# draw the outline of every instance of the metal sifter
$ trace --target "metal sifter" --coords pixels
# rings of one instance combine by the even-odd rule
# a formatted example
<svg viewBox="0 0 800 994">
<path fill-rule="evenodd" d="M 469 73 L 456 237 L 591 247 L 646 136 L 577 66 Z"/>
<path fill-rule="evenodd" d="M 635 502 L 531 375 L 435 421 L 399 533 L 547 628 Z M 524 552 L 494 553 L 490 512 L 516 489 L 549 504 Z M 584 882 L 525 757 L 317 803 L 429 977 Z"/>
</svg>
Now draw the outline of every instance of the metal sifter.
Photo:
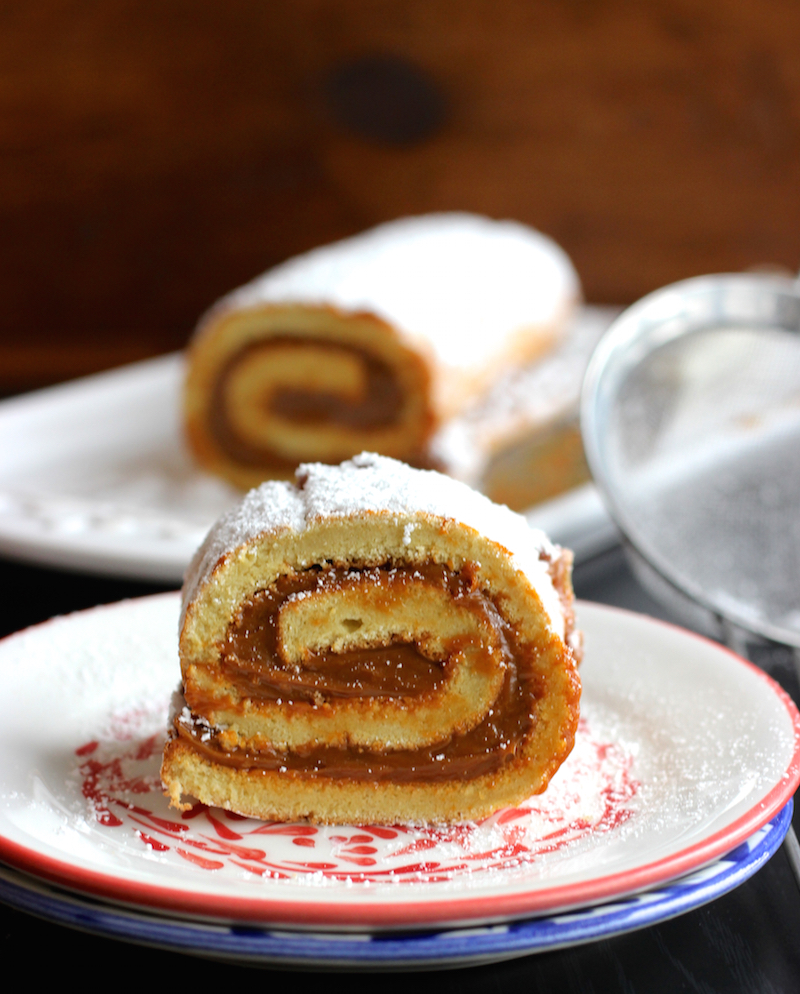
<svg viewBox="0 0 800 994">
<path fill-rule="evenodd" d="M 723 640 L 754 637 L 800 648 L 800 295 L 793 280 L 751 274 L 694 278 L 653 293 L 623 313 L 601 341 L 587 373 L 581 405 L 585 451 L 595 480 L 630 547 L 638 573 L 694 627 Z"/>
<path fill-rule="evenodd" d="M 674 284 L 646 297 L 619 316 L 601 341 L 586 372 L 581 409 L 583 440 L 589 466 L 609 511 L 619 527 L 633 567 L 643 584 L 689 627 L 720 640 L 769 671 L 797 695 L 800 670 L 800 288 L 791 278 L 751 274 L 705 276 Z M 792 832 L 786 845 L 797 877 L 800 855 Z"/>
</svg>

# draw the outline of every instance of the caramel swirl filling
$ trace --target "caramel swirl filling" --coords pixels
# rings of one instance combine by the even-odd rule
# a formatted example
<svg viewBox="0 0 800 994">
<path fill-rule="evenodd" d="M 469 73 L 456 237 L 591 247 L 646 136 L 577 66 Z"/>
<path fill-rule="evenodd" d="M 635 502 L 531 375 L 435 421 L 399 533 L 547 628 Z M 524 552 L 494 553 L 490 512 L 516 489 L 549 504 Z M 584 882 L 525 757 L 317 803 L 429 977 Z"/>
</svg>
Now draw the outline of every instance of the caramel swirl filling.
<svg viewBox="0 0 800 994">
<path fill-rule="evenodd" d="M 210 409 L 210 429 L 221 449 L 231 458 L 245 466 L 271 466 L 292 470 L 300 459 L 327 459 L 341 451 L 345 455 L 374 443 L 374 439 L 392 430 L 401 416 L 405 401 L 402 387 L 387 361 L 352 343 L 343 344 L 321 338 L 273 335 L 267 339 L 249 343 L 229 358 L 216 379 Z"/>
<path fill-rule="evenodd" d="M 547 691 L 549 641 L 537 646 L 522 643 L 491 597 L 476 587 L 474 569 L 389 564 L 365 569 L 317 568 L 288 574 L 244 602 L 229 625 L 219 665 L 190 664 L 184 671 L 184 693 L 194 718 L 180 717 L 175 725 L 179 733 L 215 762 L 247 769 L 294 771 L 328 777 L 397 782 L 476 777 L 503 767 L 535 729 L 538 703 Z"/>
</svg>

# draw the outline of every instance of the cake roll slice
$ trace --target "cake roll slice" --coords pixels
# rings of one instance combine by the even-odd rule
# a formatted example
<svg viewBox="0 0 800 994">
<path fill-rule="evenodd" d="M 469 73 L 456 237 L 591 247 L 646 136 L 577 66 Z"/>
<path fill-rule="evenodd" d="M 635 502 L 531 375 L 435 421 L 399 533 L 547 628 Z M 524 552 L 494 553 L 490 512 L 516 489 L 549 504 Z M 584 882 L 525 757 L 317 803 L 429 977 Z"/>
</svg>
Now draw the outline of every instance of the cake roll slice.
<svg viewBox="0 0 800 994">
<path fill-rule="evenodd" d="M 449 477 L 366 452 L 338 466 L 301 465 L 295 484 L 273 480 L 254 490 L 211 530 L 186 576 L 179 647 L 183 689 L 163 759 L 162 778 L 171 802 L 179 808 L 196 800 L 257 818 L 353 824 L 475 820 L 544 790 L 572 748 L 578 720 L 580 639 L 574 622 L 570 556 L 517 515 Z"/>
<path fill-rule="evenodd" d="M 561 339 L 580 293 L 577 276 L 566 254 L 549 238 L 522 224 L 460 213 L 444 213 L 402 219 L 289 260 L 223 298 L 202 318 L 188 348 L 183 415 L 189 444 L 201 467 L 246 489 L 270 478 L 291 478 L 300 461 L 336 463 L 366 449 L 422 466 L 433 465 L 429 443 L 439 428 L 487 390 L 507 370 L 549 350 Z"/>
</svg>

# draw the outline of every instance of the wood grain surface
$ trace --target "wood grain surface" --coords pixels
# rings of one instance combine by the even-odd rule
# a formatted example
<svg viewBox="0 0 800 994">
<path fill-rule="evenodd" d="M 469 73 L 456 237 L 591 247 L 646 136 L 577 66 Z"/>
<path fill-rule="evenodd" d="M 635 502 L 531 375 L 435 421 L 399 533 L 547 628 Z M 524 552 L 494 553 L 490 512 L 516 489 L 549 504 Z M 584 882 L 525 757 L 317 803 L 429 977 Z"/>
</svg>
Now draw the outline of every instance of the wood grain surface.
<svg viewBox="0 0 800 994">
<path fill-rule="evenodd" d="M 0 7 L 0 300 L 0 392 L 7 394 L 182 347 L 200 313 L 219 295 L 296 252 L 404 214 L 456 208 L 519 218 L 553 235 L 574 258 L 591 303 L 628 303 L 660 285 L 694 274 L 773 265 L 795 270 L 800 263 L 800 7 L 794 0 L 653 0 L 640 4 L 618 0 L 248 0 L 147 0 L 94 3 L 71 0 L 11 0 Z"/>
</svg>

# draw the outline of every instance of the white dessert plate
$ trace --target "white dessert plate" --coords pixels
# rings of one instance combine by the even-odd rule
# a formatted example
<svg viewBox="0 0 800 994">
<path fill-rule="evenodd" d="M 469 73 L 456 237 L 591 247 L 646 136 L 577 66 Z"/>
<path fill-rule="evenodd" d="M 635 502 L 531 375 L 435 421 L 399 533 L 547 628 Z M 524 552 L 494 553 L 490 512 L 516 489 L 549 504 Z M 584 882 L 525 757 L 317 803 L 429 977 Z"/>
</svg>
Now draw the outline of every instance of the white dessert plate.
<svg viewBox="0 0 800 994">
<path fill-rule="evenodd" d="M 310 932 L 219 924 L 173 918 L 99 902 L 90 897 L 64 891 L 12 869 L 0 867 L 0 901 L 39 918 L 102 936 L 247 965 L 352 971 L 411 970 L 482 965 L 612 937 L 664 921 L 697 908 L 734 889 L 757 872 L 779 847 L 790 824 L 793 806 L 791 801 L 776 817 L 730 853 L 710 865 L 655 889 L 586 909 L 499 924 L 443 930 L 433 929 L 392 932 Z"/>
<path fill-rule="evenodd" d="M 45 565 L 157 582 L 180 583 L 187 564 L 212 523 L 241 496 L 239 492 L 200 470 L 193 463 L 183 442 L 179 406 L 184 357 L 176 353 L 36 392 L 0 403 L 0 554 Z M 533 520 L 557 541 L 573 549 L 578 559 L 615 544 L 618 535 L 594 487 L 589 485 L 537 509 Z"/>
<path fill-rule="evenodd" d="M 166 807 L 157 774 L 170 694 L 177 680 L 176 639 L 178 595 L 170 594 L 98 608 L 49 622 L 0 642 L 0 676 L 9 702 L 0 731 L 0 858 L 10 866 L 61 887 L 159 915 L 283 928 L 364 931 L 487 925 L 578 909 L 648 891 L 713 862 L 752 836 L 788 803 L 800 779 L 800 716 L 789 698 L 763 673 L 716 644 L 646 617 L 581 602 L 578 617 L 586 637 L 582 722 L 575 749 L 544 794 L 478 823 L 447 828 L 285 825 L 245 819 L 199 806 L 182 815 Z"/>
</svg>

